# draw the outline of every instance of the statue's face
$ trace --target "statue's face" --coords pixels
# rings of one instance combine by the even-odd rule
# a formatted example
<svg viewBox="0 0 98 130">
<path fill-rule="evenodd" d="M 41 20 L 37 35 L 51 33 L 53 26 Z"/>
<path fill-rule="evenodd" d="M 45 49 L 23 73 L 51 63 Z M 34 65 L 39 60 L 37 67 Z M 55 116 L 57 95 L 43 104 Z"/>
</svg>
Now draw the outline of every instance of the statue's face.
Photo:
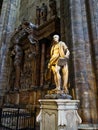
<svg viewBox="0 0 98 130">
<path fill-rule="evenodd" d="M 59 40 L 59 36 L 58 35 L 54 35 L 53 38 L 54 41 L 58 42 Z"/>
</svg>

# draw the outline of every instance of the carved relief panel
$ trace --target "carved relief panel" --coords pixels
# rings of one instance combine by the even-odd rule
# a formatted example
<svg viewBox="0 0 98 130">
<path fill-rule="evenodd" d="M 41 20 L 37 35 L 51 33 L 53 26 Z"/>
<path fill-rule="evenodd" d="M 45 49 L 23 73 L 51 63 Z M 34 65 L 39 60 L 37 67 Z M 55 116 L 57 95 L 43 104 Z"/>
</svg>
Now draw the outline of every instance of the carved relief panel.
<svg viewBox="0 0 98 130">
<path fill-rule="evenodd" d="M 13 68 L 11 73 L 10 84 L 12 90 L 18 91 L 20 89 L 28 89 L 33 87 L 37 85 L 38 85 L 38 80 L 36 80 L 36 72 L 37 68 L 36 65 L 39 59 L 38 57 L 39 55 L 38 48 L 39 45 L 37 40 L 35 39 L 34 38 L 32 32 L 33 34 L 34 25 L 26 21 L 24 21 L 15 31 L 12 36 L 11 40 L 12 44 L 11 52 L 12 64 L 12 68 Z"/>
<path fill-rule="evenodd" d="M 36 76 L 36 64 L 38 59 L 37 58 L 38 54 L 37 56 L 36 47 L 36 45 L 29 45 L 29 48 L 25 50 L 24 49 L 24 53 L 23 68 L 22 69 L 20 83 L 21 81 L 21 89 L 25 89 L 28 88 L 26 89 L 32 88 L 37 85 Z"/>
</svg>

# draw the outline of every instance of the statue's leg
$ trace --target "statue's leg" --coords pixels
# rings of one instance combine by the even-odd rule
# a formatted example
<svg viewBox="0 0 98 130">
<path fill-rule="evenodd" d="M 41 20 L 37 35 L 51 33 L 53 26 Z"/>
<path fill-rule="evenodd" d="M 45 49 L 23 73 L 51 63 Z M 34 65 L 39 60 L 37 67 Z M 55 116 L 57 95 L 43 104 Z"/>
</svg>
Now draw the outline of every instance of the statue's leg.
<svg viewBox="0 0 98 130">
<path fill-rule="evenodd" d="M 63 88 L 66 94 L 67 92 L 68 94 L 68 85 L 67 87 L 68 81 L 68 65 L 65 65 L 62 69 L 63 77 L 62 75 L 63 83 Z"/>
<path fill-rule="evenodd" d="M 20 86 L 20 74 L 21 70 L 19 65 L 16 65 L 15 68 L 15 77 L 14 90 L 19 90 Z"/>
<path fill-rule="evenodd" d="M 52 70 L 54 75 L 54 80 L 56 85 L 56 89 L 59 90 L 60 90 L 61 80 L 60 72 L 58 71 L 60 71 L 60 67 L 58 66 L 52 66 Z"/>
</svg>

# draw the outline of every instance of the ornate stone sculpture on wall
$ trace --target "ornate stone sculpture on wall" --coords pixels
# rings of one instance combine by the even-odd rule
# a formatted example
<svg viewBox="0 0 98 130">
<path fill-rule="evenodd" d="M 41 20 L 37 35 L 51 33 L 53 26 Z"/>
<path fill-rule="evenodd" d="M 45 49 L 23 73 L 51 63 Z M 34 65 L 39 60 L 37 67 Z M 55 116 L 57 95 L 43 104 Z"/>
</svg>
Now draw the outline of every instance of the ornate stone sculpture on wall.
<svg viewBox="0 0 98 130">
<path fill-rule="evenodd" d="M 33 33 L 34 26 L 35 28 L 36 26 L 29 22 L 25 20 L 23 20 L 22 24 L 17 28 L 15 30 L 11 38 L 12 48 L 11 54 L 12 58 L 12 61 L 14 66 L 15 74 L 14 89 L 16 91 L 18 91 L 20 87 L 20 80 L 21 72 L 23 65 L 24 52 L 25 48 L 28 48 L 28 40 L 31 44 L 35 44 L 37 42 L 35 38 L 34 40 Z"/>
<path fill-rule="evenodd" d="M 37 6 L 36 7 L 36 13 L 37 23 L 38 25 L 43 24 L 46 20 L 47 22 L 47 15 L 48 11 L 47 13 L 48 9 L 47 11 L 47 6 L 44 2 L 41 7 Z"/>
<path fill-rule="evenodd" d="M 46 6 L 44 2 L 41 7 L 41 12 L 40 12 L 41 14 L 41 18 L 43 22 L 47 21 L 47 4 Z"/>
<path fill-rule="evenodd" d="M 56 1 L 54 0 L 49 0 L 50 13 L 51 16 L 56 16 L 57 14 Z"/>
<path fill-rule="evenodd" d="M 11 54 L 12 54 L 14 64 L 15 72 L 15 76 L 14 89 L 17 90 L 19 89 L 20 85 L 20 76 L 22 67 L 23 55 L 23 51 L 21 47 L 22 46 L 20 46 L 17 44 L 16 44 L 13 49 Z"/>
</svg>

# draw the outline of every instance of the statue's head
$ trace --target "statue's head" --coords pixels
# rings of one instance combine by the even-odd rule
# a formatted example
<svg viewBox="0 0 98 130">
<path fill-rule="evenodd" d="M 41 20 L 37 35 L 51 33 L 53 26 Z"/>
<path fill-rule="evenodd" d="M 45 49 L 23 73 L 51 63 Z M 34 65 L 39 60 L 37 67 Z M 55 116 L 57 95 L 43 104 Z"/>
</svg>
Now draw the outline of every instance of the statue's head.
<svg viewBox="0 0 98 130">
<path fill-rule="evenodd" d="M 59 35 L 54 35 L 53 38 L 54 41 L 58 42 L 59 40 Z"/>
</svg>

